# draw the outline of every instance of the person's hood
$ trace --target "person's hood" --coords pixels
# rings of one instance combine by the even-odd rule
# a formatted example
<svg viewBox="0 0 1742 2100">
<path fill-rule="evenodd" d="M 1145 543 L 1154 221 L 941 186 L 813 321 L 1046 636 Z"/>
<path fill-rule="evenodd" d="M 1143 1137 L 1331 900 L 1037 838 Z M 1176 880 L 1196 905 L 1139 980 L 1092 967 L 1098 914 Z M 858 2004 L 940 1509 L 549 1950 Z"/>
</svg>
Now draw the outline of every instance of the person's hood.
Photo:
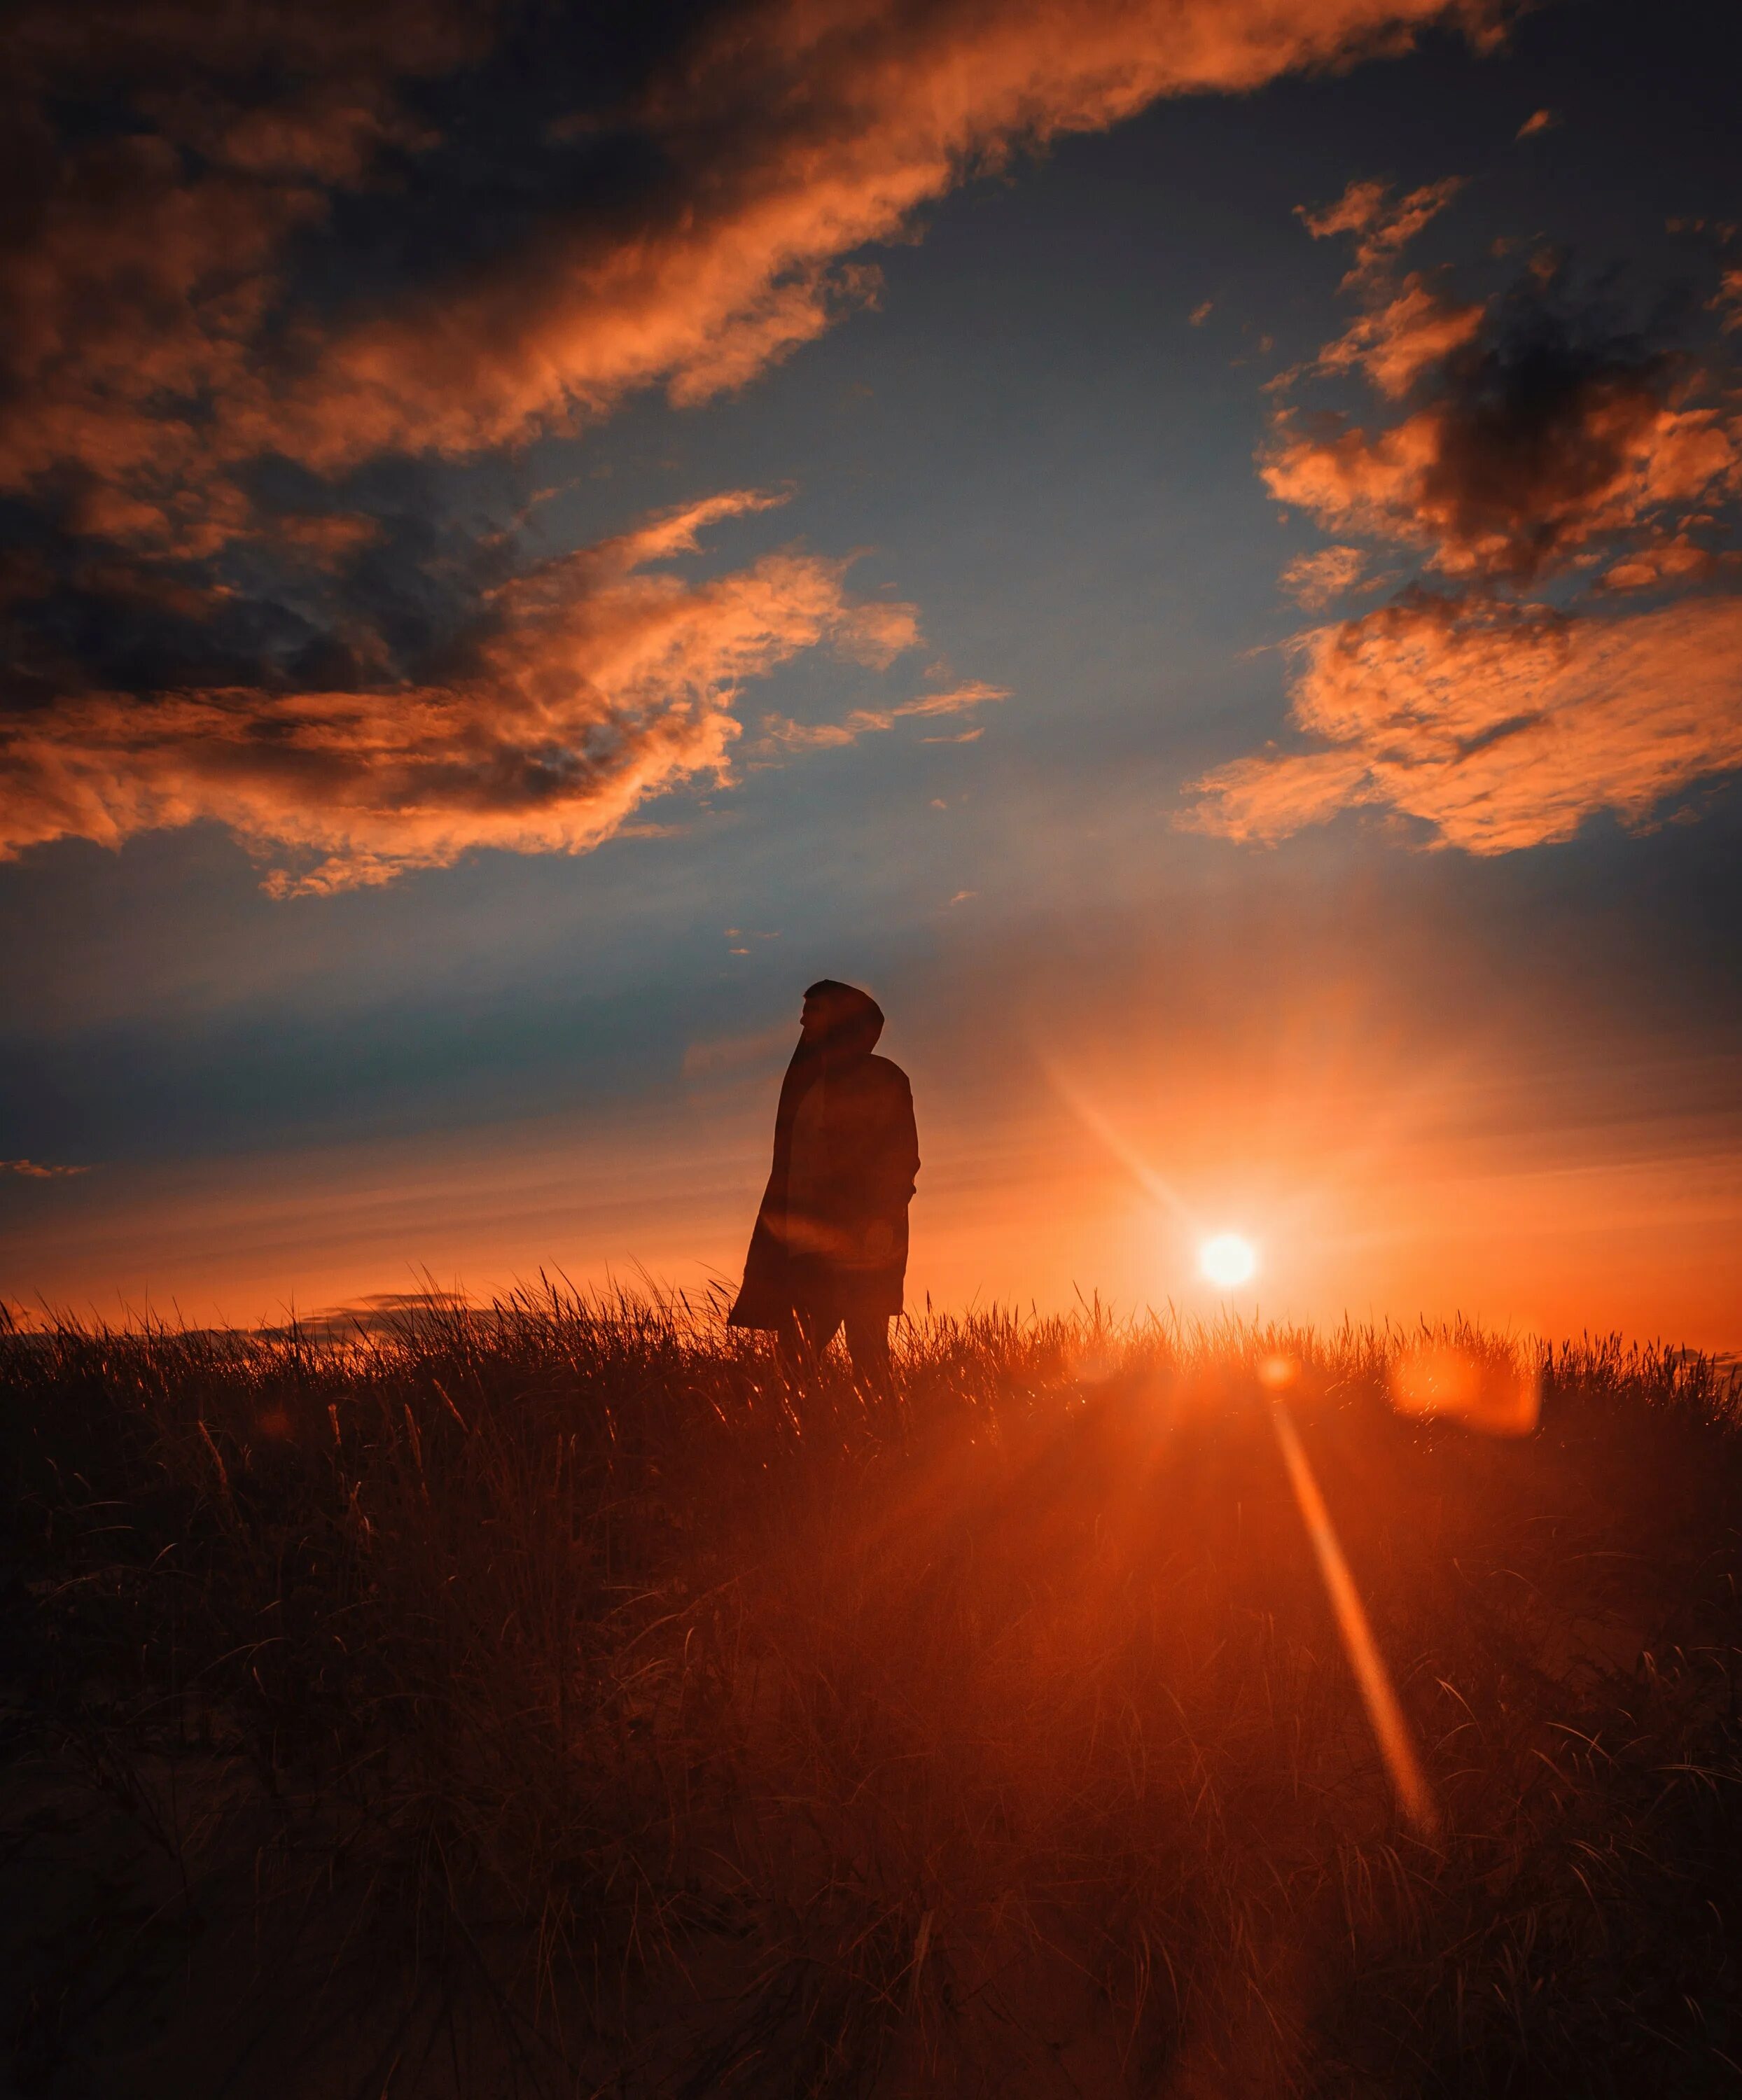
<svg viewBox="0 0 1742 2100">
<path fill-rule="evenodd" d="M 821 980 L 807 989 L 806 999 L 827 1000 L 832 1016 L 830 1027 L 818 1048 L 829 1059 L 867 1056 L 873 1050 L 885 1025 L 885 1015 L 875 1000 L 860 989 L 833 980 Z"/>
</svg>

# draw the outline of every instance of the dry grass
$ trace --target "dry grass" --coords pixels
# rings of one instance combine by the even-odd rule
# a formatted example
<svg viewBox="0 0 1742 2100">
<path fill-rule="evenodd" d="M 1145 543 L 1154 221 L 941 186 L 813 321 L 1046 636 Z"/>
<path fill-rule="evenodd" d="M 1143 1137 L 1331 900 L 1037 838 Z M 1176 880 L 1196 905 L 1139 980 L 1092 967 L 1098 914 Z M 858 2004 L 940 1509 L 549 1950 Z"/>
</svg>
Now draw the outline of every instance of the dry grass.
<svg viewBox="0 0 1742 2100">
<path fill-rule="evenodd" d="M 873 1422 L 836 1362 L 794 1394 L 763 1348 L 687 1307 L 546 1291 L 477 1314 L 434 1308 L 353 1339 L 82 1329 L 0 1338 L 9 1526 L 0 1598 L 7 1647 L 5 2040 L 17 2090 L 123 2095 L 1156 2093 L 1177 2096 L 1731 2093 L 1742 2082 L 1737 1957 L 1742 1448 L 1734 1393 L 1709 1362 L 1608 1343 L 1566 1348 L 1547 1362 L 1541 1432 L 1506 1443 L 1394 1415 L 1382 1396 L 1398 1335 L 1183 1332 L 1154 1323 L 933 1317 L 904 1335 L 900 1416 Z M 1431 1844 L 1399 1825 L 1281 1466 L 1253 1365 L 1281 1346 L 1306 1366 L 1293 1410 L 1445 1816 Z"/>
</svg>

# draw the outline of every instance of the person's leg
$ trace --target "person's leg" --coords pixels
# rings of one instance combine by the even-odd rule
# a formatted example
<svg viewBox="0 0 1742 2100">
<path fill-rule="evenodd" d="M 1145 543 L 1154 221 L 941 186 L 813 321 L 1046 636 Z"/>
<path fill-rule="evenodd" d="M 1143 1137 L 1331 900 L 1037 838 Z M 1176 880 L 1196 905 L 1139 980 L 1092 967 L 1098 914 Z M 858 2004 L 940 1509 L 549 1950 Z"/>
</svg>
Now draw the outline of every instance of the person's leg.
<svg viewBox="0 0 1742 2100">
<path fill-rule="evenodd" d="M 837 1305 L 825 1304 L 807 1308 L 802 1315 L 807 1343 L 814 1360 L 820 1360 L 842 1324 L 842 1313 Z"/>
<path fill-rule="evenodd" d="M 847 1340 L 856 1383 L 869 1397 L 881 1402 L 888 1401 L 893 1392 L 893 1378 L 888 1339 L 889 1320 L 886 1315 L 849 1312 L 845 1320 Z"/>
<path fill-rule="evenodd" d="M 813 1300 L 798 1305 L 780 1331 L 779 1348 L 789 1383 L 801 1383 L 819 1363 L 842 1321 L 842 1311 L 827 1304 Z"/>
<path fill-rule="evenodd" d="M 789 1386 L 796 1386 L 801 1382 L 807 1348 L 797 1311 L 789 1308 L 776 1330 L 776 1343 L 777 1361 L 783 1377 Z"/>
</svg>

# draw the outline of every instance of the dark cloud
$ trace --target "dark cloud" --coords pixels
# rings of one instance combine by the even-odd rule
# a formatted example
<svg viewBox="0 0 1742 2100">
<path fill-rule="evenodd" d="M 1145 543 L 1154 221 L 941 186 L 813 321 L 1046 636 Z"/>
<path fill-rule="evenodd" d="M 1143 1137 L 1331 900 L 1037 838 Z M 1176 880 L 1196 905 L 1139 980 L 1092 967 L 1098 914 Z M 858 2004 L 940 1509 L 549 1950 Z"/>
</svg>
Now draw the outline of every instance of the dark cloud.
<svg viewBox="0 0 1742 2100">
<path fill-rule="evenodd" d="M 1630 536 L 1644 541 L 1742 493 L 1742 418 L 1678 359 L 1620 342 L 1582 338 L 1573 322 L 1527 283 L 1466 340 L 1413 349 L 1416 386 L 1430 397 L 1399 423 L 1368 429 L 1337 419 L 1284 417 L 1262 474 L 1273 495 L 1310 512 L 1329 530 L 1414 545 L 1441 574 L 1527 585 Z M 1377 335 L 1362 356 L 1383 363 L 1391 342 Z"/>
</svg>

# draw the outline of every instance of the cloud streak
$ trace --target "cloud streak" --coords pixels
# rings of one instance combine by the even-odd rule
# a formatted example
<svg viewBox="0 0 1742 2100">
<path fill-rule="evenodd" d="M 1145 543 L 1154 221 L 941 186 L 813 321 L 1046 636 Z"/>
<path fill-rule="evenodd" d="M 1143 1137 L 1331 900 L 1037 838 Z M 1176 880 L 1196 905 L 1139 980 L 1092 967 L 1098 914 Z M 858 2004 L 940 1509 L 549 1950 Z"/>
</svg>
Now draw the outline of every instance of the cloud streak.
<svg viewBox="0 0 1742 2100">
<path fill-rule="evenodd" d="M 763 717 L 763 730 L 767 745 L 792 752 L 842 748 L 853 744 L 867 734 L 887 732 L 900 720 L 944 717 L 1010 698 L 1010 690 L 981 682 L 970 682 L 939 693 L 923 695 L 884 710 L 855 709 L 840 723 L 803 724 L 773 712 Z M 966 742 L 977 739 L 982 730 L 978 727 L 956 735 L 922 739 L 926 742 Z"/>
</svg>

